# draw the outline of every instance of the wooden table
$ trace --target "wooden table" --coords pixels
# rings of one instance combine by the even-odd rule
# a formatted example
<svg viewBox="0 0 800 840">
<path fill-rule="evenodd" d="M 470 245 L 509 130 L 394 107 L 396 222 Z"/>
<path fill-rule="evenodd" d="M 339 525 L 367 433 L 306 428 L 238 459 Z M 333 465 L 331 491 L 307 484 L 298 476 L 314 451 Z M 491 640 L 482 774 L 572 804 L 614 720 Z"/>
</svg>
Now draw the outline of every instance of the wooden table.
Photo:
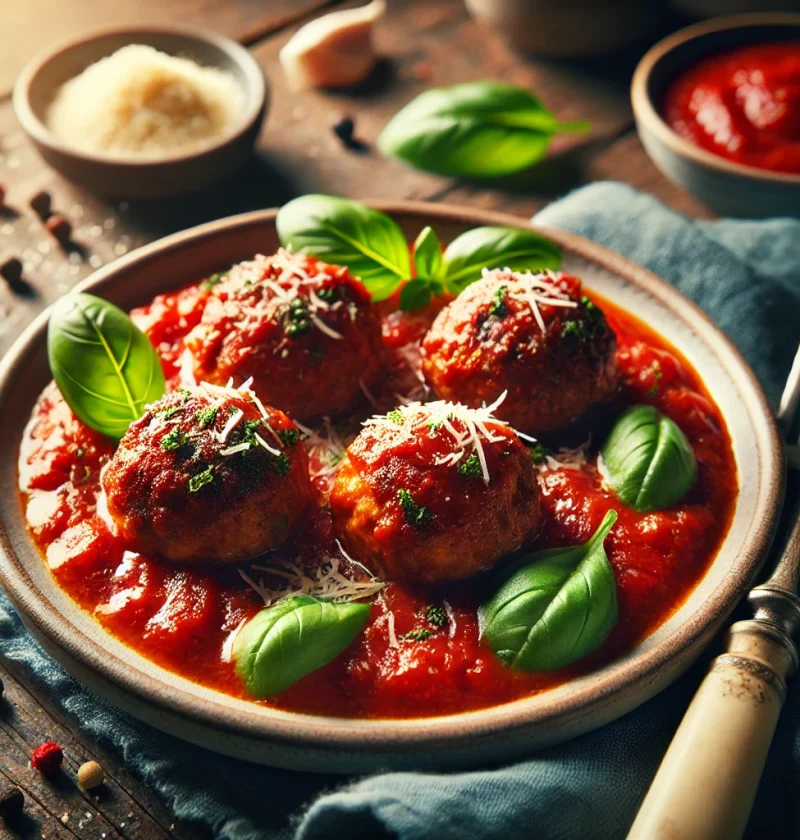
<svg viewBox="0 0 800 840">
<path fill-rule="evenodd" d="M 92 271 L 140 245 L 174 231 L 234 213 L 279 205 L 304 191 L 325 192 L 356 198 L 399 198 L 443 201 L 508 211 L 527 217 L 566 191 L 595 180 L 619 179 L 656 195 L 672 207 L 694 215 L 708 215 L 704 208 L 664 179 L 647 159 L 635 131 L 627 93 L 631 71 L 647 42 L 614 58 L 572 63 L 551 63 L 523 58 L 509 50 L 500 39 L 468 18 L 462 0 L 424 0 L 394 3 L 377 36 L 385 60 L 374 77 L 358 94 L 289 93 L 277 60 L 278 51 L 298 25 L 321 7 L 348 5 L 312 0 L 113 0 L 8 0 L 0 5 L 0 32 L 11 33 L 0 55 L 0 180 L 7 189 L 7 207 L 0 212 L 0 261 L 16 255 L 25 263 L 25 287 L 14 291 L 0 281 L 0 354 L 4 353 L 26 324 L 45 306 Z M 246 43 L 269 77 L 272 88 L 271 107 L 255 159 L 229 181 L 191 198 L 145 204 L 103 202 L 60 178 L 43 164 L 18 128 L 9 99 L 13 80 L 26 60 L 52 41 L 91 27 L 120 22 L 142 23 L 184 19 L 219 30 Z M 5 684 L 5 702 L 0 701 L 0 782 L 20 785 L 26 796 L 25 819 L 12 831 L 0 821 L 0 838 L 126 838 L 198 837 L 197 828 L 176 825 L 167 810 L 120 761 L 82 733 L 79 722 L 55 709 L 20 664 L 0 659 L 0 676 Z M 329 126 L 343 112 L 355 118 L 358 136 L 370 145 L 392 113 L 426 87 L 490 78 L 506 80 L 535 90 L 561 120 L 590 119 L 590 134 L 556 143 L 548 160 L 524 176 L 502 185 L 463 183 L 415 172 L 374 152 L 358 153 L 345 149 Z M 51 193 L 55 210 L 69 219 L 81 249 L 65 252 L 51 240 L 27 202 L 41 189 Z M 31 748 L 50 738 L 65 747 L 67 772 L 57 784 L 46 783 L 29 765 Z M 101 762 L 109 779 L 100 796 L 83 794 L 72 781 L 79 764 L 91 757 Z M 683 23 L 671 19 L 664 28 Z"/>
</svg>

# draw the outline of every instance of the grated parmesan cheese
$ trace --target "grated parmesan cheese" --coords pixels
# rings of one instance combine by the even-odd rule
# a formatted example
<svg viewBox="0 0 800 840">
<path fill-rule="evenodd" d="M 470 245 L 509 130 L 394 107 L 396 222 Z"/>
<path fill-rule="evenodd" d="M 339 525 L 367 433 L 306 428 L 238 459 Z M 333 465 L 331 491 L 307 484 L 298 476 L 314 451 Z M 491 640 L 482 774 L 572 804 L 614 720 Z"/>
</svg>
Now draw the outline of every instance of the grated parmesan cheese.
<svg viewBox="0 0 800 840">
<path fill-rule="evenodd" d="M 354 580 L 341 572 L 341 559 L 336 557 L 325 557 L 320 565 L 313 571 L 307 570 L 299 556 L 294 562 L 284 559 L 272 558 L 269 565 L 253 565 L 250 570 L 262 573 L 257 582 L 243 570 L 239 570 L 240 577 L 262 598 L 266 607 L 285 597 L 305 595 L 335 602 L 359 600 L 373 596 L 384 588 L 385 583 L 373 575 L 361 564 L 348 557 L 342 550 L 346 559 L 364 572 L 365 580 Z"/>
<path fill-rule="evenodd" d="M 544 460 L 539 466 L 540 472 L 548 472 L 560 469 L 580 469 L 587 463 L 589 450 L 591 442 L 591 438 L 575 448 L 562 447 L 553 455 L 546 455 Z M 602 459 L 598 455 L 598 469 L 600 469 L 600 463 Z"/>
<path fill-rule="evenodd" d="M 402 416 L 402 423 L 398 424 L 386 415 L 375 415 L 363 423 L 364 428 L 376 428 L 393 435 L 411 435 L 423 426 L 438 425 L 448 432 L 453 442 L 453 450 L 445 455 L 437 457 L 433 464 L 453 466 L 470 454 L 475 453 L 479 461 L 484 482 L 488 484 L 490 480 L 484 449 L 483 442 L 494 443 L 506 440 L 503 436 L 494 433 L 488 428 L 487 423 L 511 428 L 506 422 L 496 418 L 493 413 L 502 403 L 506 395 L 504 391 L 497 400 L 489 406 L 473 409 L 461 404 L 440 400 L 427 403 L 415 402 L 400 405 L 396 410 Z M 453 422 L 458 421 L 460 429 Z"/>
<path fill-rule="evenodd" d="M 522 272 L 513 272 L 509 267 L 501 269 L 482 268 L 482 278 L 507 283 L 506 297 L 523 302 L 528 304 L 540 330 L 544 335 L 546 328 L 539 306 L 543 305 L 577 309 L 578 303 L 571 298 L 561 283 L 561 275 L 548 270 L 540 273 Z"/>
<path fill-rule="evenodd" d="M 76 149 L 116 157 L 162 158 L 199 150 L 231 132 L 242 110 L 245 98 L 242 87 L 231 73 L 212 67 L 202 67 L 193 60 L 171 56 L 145 45 L 131 44 L 91 65 L 59 88 L 45 115 L 45 124 L 59 139 Z"/>
</svg>

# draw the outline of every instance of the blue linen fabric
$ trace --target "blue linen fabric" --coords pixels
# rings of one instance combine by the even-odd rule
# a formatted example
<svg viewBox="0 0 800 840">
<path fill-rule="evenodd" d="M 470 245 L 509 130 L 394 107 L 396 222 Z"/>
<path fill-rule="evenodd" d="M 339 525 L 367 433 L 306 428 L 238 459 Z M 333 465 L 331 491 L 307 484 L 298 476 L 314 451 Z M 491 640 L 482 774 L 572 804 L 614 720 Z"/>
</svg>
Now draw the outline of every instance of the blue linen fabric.
<svg viewBox="0 0 800 840">
<path fill-rule="evenodd" d="M 177 817 L 209 828 L 216 837 L 233 840 L 395 837 L 405 840 L 470 840 L 474 838 L 622 838 L 625 833 L 703 671 L 698 666 L 671 688 L 626 717 L 595 732 L 510 765 L 466 773 L 384 773 L 357 780 L 260 768 L 219 756 L 154 731 L 95 696 L 67 675 L 29 636 L 4 596 L 0 593 L 0 655 L 23 666 L 52 699 L 100 743 L 116 752 L 162 796 Z M 800 222 L 788 220 L 692 222 L 666 209 L 652 198 L 619 184 L 601 183 L 581 189 L 539 213 L 537 223 L 573 231 L 612 248 L 669 280 L 703 307 L 734 340 L 754 368 L 772 401 L 776 402 L 800 336 Z M 791 691 L 775 739 L 748 833 L 754 838 L 800 837 L 800 688 Z"/>
</svg>

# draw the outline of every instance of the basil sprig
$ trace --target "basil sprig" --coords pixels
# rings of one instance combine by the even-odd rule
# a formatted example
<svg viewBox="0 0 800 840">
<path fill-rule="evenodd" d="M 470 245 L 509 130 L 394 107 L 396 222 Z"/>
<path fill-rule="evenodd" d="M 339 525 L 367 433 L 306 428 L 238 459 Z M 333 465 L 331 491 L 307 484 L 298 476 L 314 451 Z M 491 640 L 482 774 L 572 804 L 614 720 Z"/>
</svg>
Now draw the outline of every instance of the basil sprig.
<svg viewBox="0 0 800 840">
<path fill-rule="evenodd" d="M 405 237 L 398 224 L 387 215 L 355 201 L 321 194 L 309 194 L 290 201 L 279 211 L 276 221 L 277 231 L 282 245 L 294 251 L 312 254 L 329 263 L 348 267 L 364 284 L 376 302 L 391 296 L 401 282 L 407 280 L 411 274 L 409 248 Z"/>
<path fill-rule="evenodd" d="M 689 491 L 695 480 L 697 469 L 696 461 L 691 444 L 676 423 L 649 405 L 638 405 L 627 410 L 618 418 L 601 450 L 601 470 L 607 482 L 623 503 L 635 510 L 641 512 L 665 508 L 676 503 Z"/>
<path fill-rule="evenodd" d="M 506 667 L 529 671 L 548 671 L 569 665 L 594 651 L 603 641 L 617 620 L 617 598 L 615 577 L 602 544 L 618 516 L 612 509 L 606 515 L 594 535 L 583 545 L 537 551 L 527 555 L 517 569 L 482 607 L 480 613 L 484 637 L 495 654 Z"/>
<path fill-rule="evenodd" d="M 483 267 L 538 271 L 559 269 L 561 262 L 561 253 L 558 245 L 529 229 L 500 226 L 486 226 L 472 229 L 460 235 L 447 246 L 443 256 L 442 279 L 446 288 L 456 294 L 480 277 Z"/>
<path fill-rule="evenodd" d="M 288 203 L 279 212 L 276 224 L 282 246 L 311 254 L 331 263 L 348 267 L 364 284 L 376 302 L 392 295 L 401 284 L 400 308 L 406 310 L 419 309 L 428 304 L 432 297 L 447 292 L 456 295 L 466 286 L 479 279 L 483 268 L 508 268 L 535 271 L 558 268 L 562 259 L 558 245 L 528 229 L 494 226 L 474 228 L 459 236 L 443 252 L 439 240 L 432 228 L 426 227 L 414 243 L 414 266 L 416 277 L 411 280 L 411 261 L 405 237 L 397 224 L 385 214 L 354 201 L 323 195 L 306 195 Z"/>
<path fill-rule="evenodd" d="M 107 301 L 86 293 L 74 293 L 63 297 L 53 306 L 48 327 L 48 353 L 51 372 L 62 395 L 76 416 L 88 426 L 115 439 L 121 438 L 131 422 L 143 414 L 145 405 L 158 399 L 165 393 L 165 380 L 159 357 L 149 340 L 133 323 L 125 312 Z"/>
<path fill-rule="evenodd" d="M 365 603 L 334 603 L 307 596 L 296 596 L 286 598 L 256 614 L 237 634 L 232 650 L 237 672 L 242 679 L 249 694 L 257 698 L 276 695 L 303 677 L 330 662 L 350 645 L 366 623 L 370 614 L 370 605 Z"/>
<path fill-rule="evenodd" d="M 417 168 L 447 176 L 481 178 L 509 175 L 526 169 L 543 158 L 552 139 L 558 133 L 584 132 L 590 127 L 587 122 L 562 123 L 528 90 L 497 81 L 478 81 L 425 91 L 402 108 L 384 128 L 377 144 L 384 154 L 396 157 Z"/>
</svg>

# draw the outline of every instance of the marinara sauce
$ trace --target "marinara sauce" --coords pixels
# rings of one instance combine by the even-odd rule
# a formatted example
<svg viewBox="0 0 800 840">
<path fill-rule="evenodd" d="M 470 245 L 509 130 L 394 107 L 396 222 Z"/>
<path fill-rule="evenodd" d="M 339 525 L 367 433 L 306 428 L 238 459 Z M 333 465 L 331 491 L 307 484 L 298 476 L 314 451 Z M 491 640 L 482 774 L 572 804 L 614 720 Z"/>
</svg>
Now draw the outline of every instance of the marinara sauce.
<svg viewBox="0 0 800 840">
<path fill-rule="evenodd" d="M 705 149 L 734 162 L 777 172 L 800 174 L 800 41 L 743 46 L 702 60 L 683 73 L 667 88 L 663 103 L 663 113 L 668 123 L 678 134 Z"/>
<path fill-rule="evenodd" d="M 728 528 L 737 491 L 736 469 L 724 421 L 688 362 L 639 320 L 596 298 L 616 334 L 623 385 L 615 404 L 563 439 L 547 441 L 554 448 L 594 440 L 581 457 L 557 458 L 540 465 L 538 479 L 543 498 L 544 526 L 533 548 L 571 545 L 587 541 L 611 507 L 620 515 L 605 544 L 618 586 L 619 620 L 602 646 L 589 657 L 565 669 L 547 674 L 515 672 L 502 667 L 479 637 L 477 607 L 488 594 L 488 578 L 479 576 L 464 583 L 424 587 L 389 583 L 373 601 L 371 618 L 362 633 L 342 655 L 263 704 L 290 710 L 350 717 L 417 717 L 479 709 L 540 692 L 614 658 L 664 621 L 686 598 L 706 570 Z M 258 561 L 238 567 L 175 567 L 157 557 L 131 552 L 110 532 L 97 512 L 100 470 L 113 454 L 114 443 L 78 422 L 52 383 L 37 402 L 23 440 L 20 456 L 20 489 L 30 531 L 59 585 L 112 634 L 154 662 L 193 681 L 238 697 L 245 693 L 230 658 L 231 641 L 239 627 L 265 604 L 249 582 L 259 580 Z M 629 404 L 652 403 L 679 424 L 691 442 L 698 462 L 698 479 L 684 500 L 667 510 L 639 514 L 624 507 L 603 485 L 596 467 L 596 450 L 616 413 Z M 206 298 L 201 286 L 196 285 L 160 297 L 131 315 L 160 352 L 169 387 L 175 387 L 184 337 L 199 320 Z M 419 343 L 442 304 L 440 300 L 420 314 L 384 310 L 383 335 L 391 366 L 385 385 L 388 398 L 419 389 Z M 320 507 L 283 555 L 312 565 L 337 552 L 326 502 L 334 468 L 306 441 Z M 344 445 L 356 432 L 360 421 L 376 411 L 366 398 L 350 420 L 350 432 L 339 423 L 330 429 Z M 423 641 L 412 638 L 421 627 L 431 632 Z"/>
</svg>

